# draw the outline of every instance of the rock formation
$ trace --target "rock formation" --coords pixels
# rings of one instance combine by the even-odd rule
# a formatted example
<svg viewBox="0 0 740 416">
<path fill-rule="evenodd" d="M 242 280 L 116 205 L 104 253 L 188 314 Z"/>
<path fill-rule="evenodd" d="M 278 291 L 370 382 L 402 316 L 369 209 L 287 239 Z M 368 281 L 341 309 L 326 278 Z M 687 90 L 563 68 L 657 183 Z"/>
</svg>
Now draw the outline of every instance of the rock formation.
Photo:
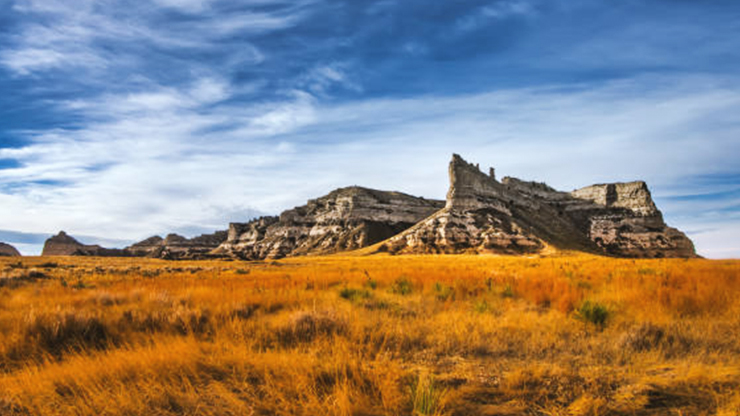
<svg viewBox="0 0 740 416">
<path fill-rule="evenodd" d="M 62 232 L 46 241 L 42 255 L 132 256 L 171 259 L 196 259 L 212 257 L 235 257 L 250 260 L 273 259 L 291 256 L 334 253 L 375 246 L 367 250 L 395 253 L 485 253 L 516 254 L 539 253 L 549 247 L 625 257 L 696 257 L 693 244 L 683 233 L 666 225 L 660 212 L 653 201 L 647 185 L 643 181 L 593 185 L 570 192 L 557 191 L 545 184 L 504 177 L 499 183 L 492 167 L 488 174 L 454 154 L 449 167 L 450 187 L 445 201 L 429 200 L 397 192 L 380 191 L 359 187 L 341 188 L 301 206 L 285 211 L 277 217 L 261 217 L 246 223 L 231 223 L 228 230 L 189 239 L 175 234 L 163 238 L 155 236 L 121 250 L 83 244 Z"/>
<path fill-rule="evenodd" d="M 190 239 L 176 234 L 169 234 L 164 239 L 158 236 L 151 237 L 138 243 L 132 245 L 124 249 L 125 253 L 130 256 L 139 257 L 147 257 L 169 259 L 197 259 L 209 257 L 209 253 L 223 243 L 227 238 L 227 231 L 218 231 L 212 234 L 205 234 Z"/>
<path fill-rule="evenodd" d="M 213 254 L 228 255 L 249 259 L 281 258 L 288 256 L 311 254 L 326 254 L 356 249 L 372 245 L 402 232 L 441 208 L 444 202 L 416 197 L 397 192 L 380 191 L 359 187 L 349 187 L 338 189 L 321 198 L 309 200 L 307 204 L 284 212 L 278 217 L 264 217 L 245 224 L 230 224 L 227 240 Z"/>
<path fill-rule="evenodd" d="M 98 245 L 84 245 L 61 230 L 58 234 L 46 240 L 41 256 L 124 256 L 125 254 L 122 250 L 116 249 L 110 249 L 104 248 Z"/>
<path fill-rule="evenodd" d="M 14 257 L 21 256 L 20 252 L 14 247 L 11 245 L 4 243 L 0 242 L 0 257 Z"/>
<path fill-rule="evenodd" d="M 626 257 L 696 257 L 693 244 L 683 233 L 666 225 L 644 182 L 619 183 L 589 186 L 569 193 L 557 191 L 542 183 L 530 182 L 508 177 L 497 182 L 492 168 L 489 175 L 482 173 L 477 166 L 467 163 L 459 155 L 454 155 L 449 167 L 450 186 L 445 207 L 441 210 L 408 230 L 390 239 L 380 246 L 380 250 L 395 253 L 459 253 L 463 252 L 517 254 L 541 252 L 546 246 Z"/>
</svg>

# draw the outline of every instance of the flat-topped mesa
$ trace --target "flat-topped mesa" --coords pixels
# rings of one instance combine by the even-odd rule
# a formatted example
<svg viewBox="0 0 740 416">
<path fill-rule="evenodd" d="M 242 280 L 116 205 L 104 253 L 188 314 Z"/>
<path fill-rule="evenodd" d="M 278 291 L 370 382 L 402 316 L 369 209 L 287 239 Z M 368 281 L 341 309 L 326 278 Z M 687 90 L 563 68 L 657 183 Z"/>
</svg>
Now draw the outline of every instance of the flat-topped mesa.
<svg viewBox="0 0 740 416">
<path fill-rule="evenodd" d="M 21 254 L 16 248 L 11 245 L 6 243 L 0 242 L 0 257 L 16 257 L 21 256 Z"/>
<path fill-rule="evenodd" d="M 581 223 L 590 239 L 601 249 L 609 254 L 626 257 L 696 257 L 694 245 L 685 234 L 665 224 L 662 214 L 656 206 L 646 183 L 640 180 L 626 183 L 600 184 L 586 187 L 570 193 L 580 204 L 571 204 L 568 208 L 567 213 Z"/>
<path fill-rule="evenodd" d="M 416 226 L 389 240 L 382 248 L 394 253 L 437 252 L 447 253 L 472 252 L 488 252 L 510 254 L 539 252 L 548 245 L 558 248 L 569 249 L 627 257 L 696 257 L 693 244 L 683 233 L 666 225 L 652 199 L 646 184 L 642 181 L 593 185 L 569 193 L 558 191 L 542 183 L 532 182 L 506 177 L 500 182 L 496 181 L 492 167 L 489 176 L 480 171 L 477 165 L 471 164 L 454 154 L 449 166 L 450 184 L 445 208 Z"/>
<path fill-rule="evenodd" d="M 643 180 L 624 183 L 598 184 L 582 188 L 569 193 L 575 198 L 592 201 L 596 204 L 609 208 L 625 208 L 640 216 L 650 216 L 661 215 L 654 202 L 646 183 Z"/>
<path fill-rule="evenodd" d="M 312 254 L 328 254 L 361 248 L 386 239 L 412 226 L 420 220 L 442 208 L 443 202 L 410 196 L 399 192 L 381 191 L 355 186 L 335 190 L 322 197 L 309 200 L 307 204 L 285 211 L 278 217 L 263 217 L 244 224 L 231 224 L 227 241 L 211 253 L 216 254 L 226 254 L 246 259 L 260 259 Z"/>
</svg>

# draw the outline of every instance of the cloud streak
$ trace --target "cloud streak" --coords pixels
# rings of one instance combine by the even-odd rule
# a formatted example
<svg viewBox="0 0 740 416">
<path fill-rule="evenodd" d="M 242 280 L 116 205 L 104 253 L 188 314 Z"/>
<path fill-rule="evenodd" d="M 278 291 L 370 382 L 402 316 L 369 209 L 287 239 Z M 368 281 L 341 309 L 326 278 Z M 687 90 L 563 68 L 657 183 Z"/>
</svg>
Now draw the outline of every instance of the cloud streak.
<svg viewBox="0 0 740 416">
<path fill-rule="evenodd" d="M 740 8 L 681 4 L 664 16 L 654 1 L 607 10 L 585 2 L 501 1 L 429 4 L 418 2 L 232 2 L 209 0 L 135 2 L 78 2 L 24 0 L 12 2 L 6 13 L 14 22 L 0 30 L 5 36 L 0 45 L 0 128 L 0 230 L 45 235 L 64 229 L 75 235 L 104 236 L 127 242 L 175 230 L 190 234 L 225 228 L 227 223 L 286 209 L 338 187 L 356 184 L 443 199 L 447 186 L 446 165 L 452 151 L 507 175 L 547 182 L 563 191 L 598 182 L 647 179 L 669 223 L 689 232 L 703 255 L 740 256 L 732 231 L 740 231 L 738 180 L 740 82 L 736 74 L 713 59 L 723 53 L 727 61 L 740 63 L 726 39 L 740 30 L 728 23 Z M 575 19 L 601 27 L 590 38 L 567 22 Z M 16 240 L 30 253 L 40 247 L 21 238 Z M 711 33 L 691 21 L 714 22 Z M 682 52 L 679 41 L 701 46 Z M 629 47 L 642 38 L 640 49 Z"/>
</svg>

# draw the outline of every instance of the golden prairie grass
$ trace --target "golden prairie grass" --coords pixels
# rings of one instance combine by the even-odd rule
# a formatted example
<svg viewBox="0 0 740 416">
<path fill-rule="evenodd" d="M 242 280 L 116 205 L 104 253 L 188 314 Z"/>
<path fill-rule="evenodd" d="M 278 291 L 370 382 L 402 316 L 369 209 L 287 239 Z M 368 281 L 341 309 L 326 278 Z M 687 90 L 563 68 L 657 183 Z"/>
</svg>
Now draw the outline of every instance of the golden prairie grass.
<svg viewBox="0 0 740 416">
<path fill-rule="evenodd" d="M 401 415 L 739 415 L 740 404 L 740 262 L 697 260 L 623 260 L 581 255 L 535 258 L 460 255 L 434 256 L 305 257 L 273 262 L 167 262 L 158 260 L 99 258 L 44 258 L 0 259 L 0 415 Z"/>
</svg>

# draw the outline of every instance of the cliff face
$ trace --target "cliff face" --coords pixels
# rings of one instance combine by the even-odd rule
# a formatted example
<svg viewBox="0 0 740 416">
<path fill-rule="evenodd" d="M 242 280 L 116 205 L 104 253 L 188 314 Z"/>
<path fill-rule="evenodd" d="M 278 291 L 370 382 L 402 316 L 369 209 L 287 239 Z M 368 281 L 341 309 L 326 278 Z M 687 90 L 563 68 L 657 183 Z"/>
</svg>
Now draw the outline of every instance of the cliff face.
<svg viewBox="0 0 740 416">
<path fill-rule="evenodd" d="M 189 239 L 175 234 L 163 238 L 155 236 L 121 250 L 82 244 L 63 232 L 47 240 L 43 255 L 131 256 L 171 259 L 193 259 L 227 256 L 255 260 L 312 254 L 327 254 L 358 249 L 383 242 L 377 250 L 395 253 L 486 253 L 517 254 L 538 253 L 549 247 L 625 257 L 696 257 L 693 244 L 683 233 L 666 225 L 643 181 L 592 185 L 569 193 L 558 191 L 544 184 L 505 177 L 499 183 L 492 168 L 488 174 L 454 154 L 449 167 L 450 183 L 446 201 L 429 200 L 396 192 L 379 191 L 360 187 L 341 188 L 301 206 L 285 211 L 277 217 L 262 217 L 246 223 L 231 223 L 228 230 Z"/>
<path fill-rule="evenodd" d="M 227 241 L 215 250 L 213 254 L 230 255 L 247 259 L 261 259 L 310 254 L 327 254 L 366 247 L 388 238 L 412 226 L 420 220 L 432 214 L 443 206 L 443 202 L 419 198 L 397 192 L 387 192 L 358 187 L 349 187 L 335 190 L 326 196 L 308 201 L 306 205 L 285 211 L 278 217 L 264 217 L 245 224 L 231 224 Z"/>
<path fill-rule="evenodd" d="M 137 257 L 146 257 L 179 260 L 209 257 L 209 253 L 217 247 L 227 239 L 227 231 L 218 231 L 212 234 L 205 234 L 190 239 L 176 234 L 169 234 L 164 239 L 158 236 L 154 236 L 140 242 L 132 245 L 124 249 L 126 255 Z"/>
<path fill-rule="evenodd" d="M 642 180 L 637 182 L 594 185 L 571 192 L 572 197 L 593 203 L 596 207 L 585 205 L 577 208 L 584 213 L 575 216 L 579 218 L 586 216 L 585 228 L 591 240 L 600 248 L 609 254 L 628 257 L 695 257 L 694 245 L 683 233 L 666 225 L 660 212 L 654 203 L 647 185 Z M 576 214 L 575 208 L 571 213 Z"/>
<path fill-rule="evenodd" d="M 696 257 L 693 244 L 683 233 L 666 225 L 644 182 L 619 183 L 589 186 L 570 193 L 560 192 L 542 183 L 528 182 L 513 178 L 505 178 L 499 183 L 492 174 L 487 175 L 455 154 L 449 166 L 450 185 L 445 208 L 416 226 L 390 239 L 380 248 L 394 253 L 429 253 L 489 252 L 507 254 L 539 253 L 546 245 L 562 248 L 627 257 Z"/>
<path fill-rule="evenodd" d="M 110 249 L 104 248 L 98 245 L 86 245 L 81 243 L 72 237 L 68 235 L 62 230 L 58 234 L 46 240 L 41 256 L 124 256 L 125 254 L 122 250 L 116 249 Z"/>
<path fill-rule="evenodd" d="M 21 256 L 20 252 L 14 247 L 11 245 L 4 243 L 0 242 L 0 257 L 14 257 Z"/>
</svg>

